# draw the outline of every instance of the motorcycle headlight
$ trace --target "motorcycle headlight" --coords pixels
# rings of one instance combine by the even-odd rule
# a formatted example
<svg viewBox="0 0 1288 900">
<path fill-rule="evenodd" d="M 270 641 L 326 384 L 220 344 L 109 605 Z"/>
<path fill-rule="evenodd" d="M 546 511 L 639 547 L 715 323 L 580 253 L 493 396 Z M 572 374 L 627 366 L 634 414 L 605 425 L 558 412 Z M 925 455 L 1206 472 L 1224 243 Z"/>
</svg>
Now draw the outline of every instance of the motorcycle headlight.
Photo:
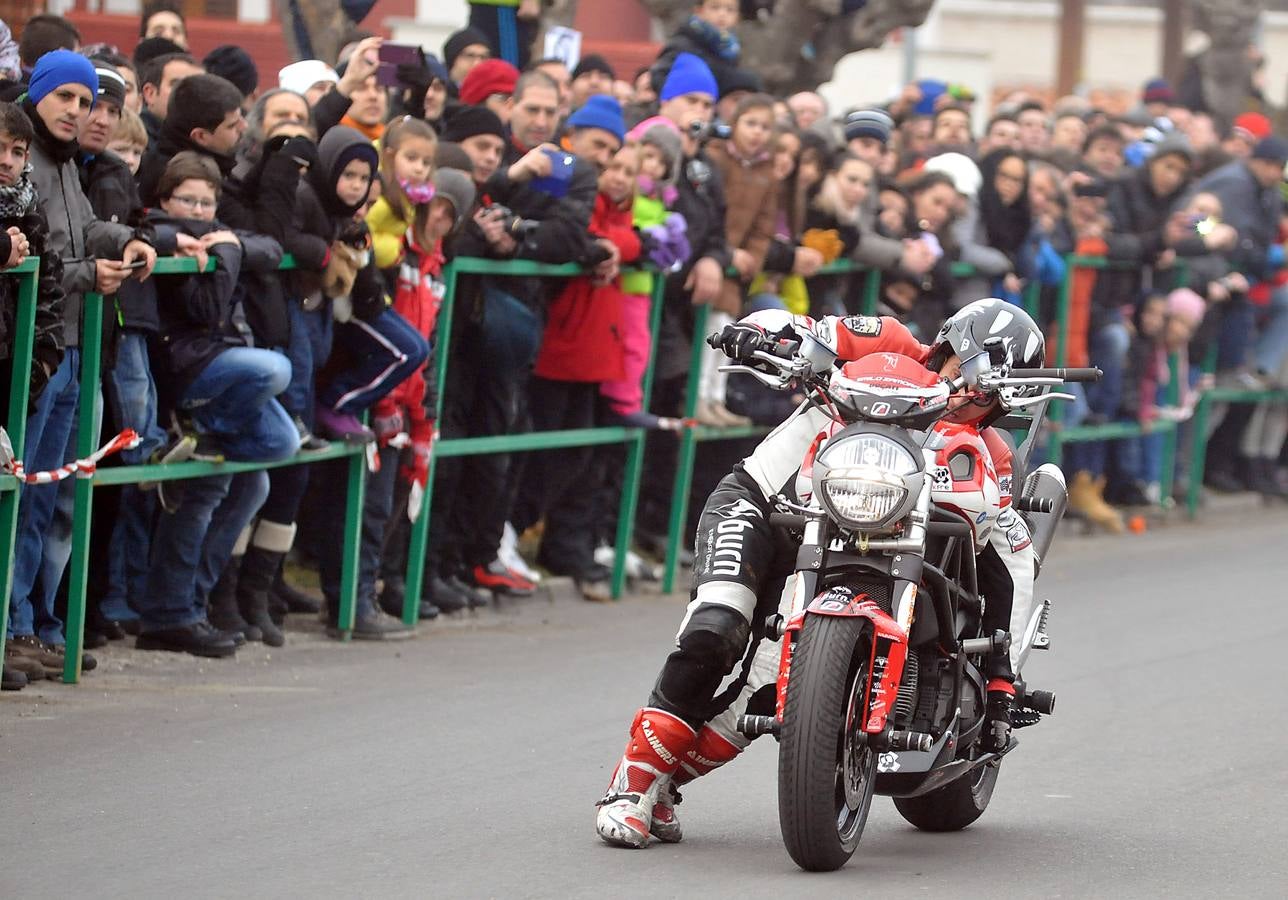
<svg viewBox="0 0 1288 900">
<path fill-rule="evenodd" d="M 907 449 L 897 442 L 879 434 L 861 433 L 836 439 L 825 447 L 816 459 L 813 473 L 815 493 L 834 517 L 844 526 L 869 532 L 892 525 L 905 517 L 915 501 L 922 477 L 921 462 Z"/>
</svg>

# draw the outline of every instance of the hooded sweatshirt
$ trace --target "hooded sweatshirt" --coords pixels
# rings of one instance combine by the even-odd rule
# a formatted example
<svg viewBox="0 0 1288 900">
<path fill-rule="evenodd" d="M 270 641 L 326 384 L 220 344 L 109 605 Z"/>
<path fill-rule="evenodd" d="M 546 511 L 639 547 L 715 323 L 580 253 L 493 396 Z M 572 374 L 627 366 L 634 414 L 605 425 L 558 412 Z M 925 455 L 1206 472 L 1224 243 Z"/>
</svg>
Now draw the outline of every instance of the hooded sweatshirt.
<svg viewBox="0 0 1288 900">
<path fill-rule="evenodd" d="M 323 275 L 330 261 L 332 242 L 342 237 L 347 241 L 368 240 L 365 224 L 353 220 L 357 211 L 365 202 L 365 197 L 358 204 L 344 204 L 336 194 L 336 185 L 341 173 L 351 160 L 360 159 L 368 162 L 375 178 L 378 162 L 378 151 L 364 135 L 346 126 L 336 126 L 326 133 L 318 147 L 319 165 L 310 169 L 307 177 L 300 181 L 292 227 L 284 243 L 285 249 L 295 257 L 297 272 L 291 288 L 296 300 L 314 303 L 322 296 Z M 363 308 L 375 300 L 369 295 L 373 282 L 383 308 L 379 273 L 371 260 L 355 281 L 354 296 L 355 309 L 361 317 Z"/>
</svg>

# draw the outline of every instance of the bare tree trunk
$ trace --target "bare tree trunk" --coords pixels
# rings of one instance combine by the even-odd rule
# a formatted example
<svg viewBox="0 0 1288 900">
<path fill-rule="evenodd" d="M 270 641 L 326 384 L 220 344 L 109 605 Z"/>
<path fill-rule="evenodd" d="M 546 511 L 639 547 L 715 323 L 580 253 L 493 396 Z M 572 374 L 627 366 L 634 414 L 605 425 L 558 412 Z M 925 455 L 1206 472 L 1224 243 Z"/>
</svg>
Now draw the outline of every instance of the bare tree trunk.
<svg viewBox="0 0 1288 900">
<path fill-rule="evenodd" d="M 1199 56 L 1197 61 L 1202 80 L 1204 100 L 1212 113 L 1227 123 L 1244 110 L 1251 83 L 1251 62 L 1248 51 L 1252 43 L 1257 22 L 1264 9 L 1264 0 L 1193 0 L 1194 26 L 1208 36 L 1211 46 Z"/>
</svg>

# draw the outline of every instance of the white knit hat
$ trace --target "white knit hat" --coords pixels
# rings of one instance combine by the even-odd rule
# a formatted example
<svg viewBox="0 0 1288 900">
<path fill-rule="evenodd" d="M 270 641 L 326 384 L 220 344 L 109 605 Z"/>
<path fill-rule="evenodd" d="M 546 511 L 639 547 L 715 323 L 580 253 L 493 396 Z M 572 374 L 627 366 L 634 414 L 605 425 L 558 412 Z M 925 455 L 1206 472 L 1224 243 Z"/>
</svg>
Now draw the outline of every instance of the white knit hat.
<svg viewBox="0 0 1288 900">
<path fill-rule="evenodd" d="M 335 70 L 320 60 L 310 59 L 293 63 L 279 70 L 279 87 L 304 95 L 311 87 L 320 82 L 338 83 L 339 77 Z"/>
<path fill-rule="evenodd" d="M 961 153 L 951 152 L 932 157 L 926 161 L 923 168 L 923 172 L 942 172 L 952 179 L 955 189 L 972 200 L 976 198 L 982 184 L 982 176 L 978 167 L 970 158 Z"/>
</svg>

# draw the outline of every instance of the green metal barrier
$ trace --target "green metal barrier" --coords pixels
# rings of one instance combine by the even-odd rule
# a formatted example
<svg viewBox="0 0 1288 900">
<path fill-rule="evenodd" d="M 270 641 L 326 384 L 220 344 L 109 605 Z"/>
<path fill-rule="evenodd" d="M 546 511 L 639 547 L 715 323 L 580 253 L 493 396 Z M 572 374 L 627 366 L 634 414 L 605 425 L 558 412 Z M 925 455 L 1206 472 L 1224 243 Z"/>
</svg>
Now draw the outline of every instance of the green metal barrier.
<svg viewBox="0 0 1288 900">
<path fill-rule="evenodd" d="M 412 527 L 403 616 L 406 623 L 414 623 L 424 576 L 424 564 L 429 535 L 435 467 L 438 459 L 495 453 L 527 452 L 623 443 L 626 448 L 626 461 L 619 512 L 611 584 L 613 597 L 620 597 L 626 586 L 626 564 L 640 488 L 646 432 L 638 428 L 611 427 L 535 432 L 520 434 L 436 440 L 431 454 L 427 489 L 421 513 Z M 440 421 L 445 398 L 456 287 L 461 274 L 523 277 L 568 278 L 585 274 L 582 268 L 574 264 L 552 265 L 519 260 L 504 261 L 458 257 L 446 266 L 443 275 L 447 290 L 437 325 L 437 343 L 434 350 L 438 387 L 436 419 Z M 659 274 L 654 276 L 650 315 L 651 333 L 656 336 L 660 322 L 665 279 Z M 643 383 L 644 407 L 648 406 L 652 385 L 655 350 L 651 352 Z"/>
<path fill-rule="evenodd" d="M 76 478 L 71 557 L 67 576 L 69 581 L 64 682 L 74 683 L 80 680 L 88 581 L 88 566 L 94 489 L 99 486 L 188 479 L 263 470 L 276 467 L 348 458 L 349 491 L 346 503 L 338 626 L 345 641 L 352 631 L 356 608 L 357 562 L 361 536 L 363 488 L 365 481 L 365 449 L 361 446 L 337 444 L 323 451 L 301 451 L 293 458 L 276 462 L 187 462 L 170 465 L 140 465 L 106 468 L 96 471 L 92 478 Z M 100 294 L 86 294 L 84 308 L 80 384 L 80 408 L 75 453 L 81 459 L 96 451 L 100 439 L 103 403 L 100 389 L 103 312 L 104 300 Z M 153 275 L 199 274 L 197 262 L 189 258 L 173 257 L 158 259 Z M 295 269 L 294 259 L 287 255 L 281 262 L 279 270 Z M 204 271 L 212 271 L 215 264 L 212 259 Z"/>
<path fill-rule="evenodd" d="M 25 441 L 30 379 L 27 375 L 32 364 L 39 272 L 39 259 L 32 256 L 16 267 L 5 271 L 0 277 L 17 277 L 19 281 L 11 363 L 14 375 L 9 386 L 9 411 L 6 429 L 16 458 L 22 458 Z M 20 483 L 12 477 L 0 478 L 0 586 L 4 590 L 0 597 L 0 659 L 3 659 L 7 632 L 20 495 Z"/>
</svg>

